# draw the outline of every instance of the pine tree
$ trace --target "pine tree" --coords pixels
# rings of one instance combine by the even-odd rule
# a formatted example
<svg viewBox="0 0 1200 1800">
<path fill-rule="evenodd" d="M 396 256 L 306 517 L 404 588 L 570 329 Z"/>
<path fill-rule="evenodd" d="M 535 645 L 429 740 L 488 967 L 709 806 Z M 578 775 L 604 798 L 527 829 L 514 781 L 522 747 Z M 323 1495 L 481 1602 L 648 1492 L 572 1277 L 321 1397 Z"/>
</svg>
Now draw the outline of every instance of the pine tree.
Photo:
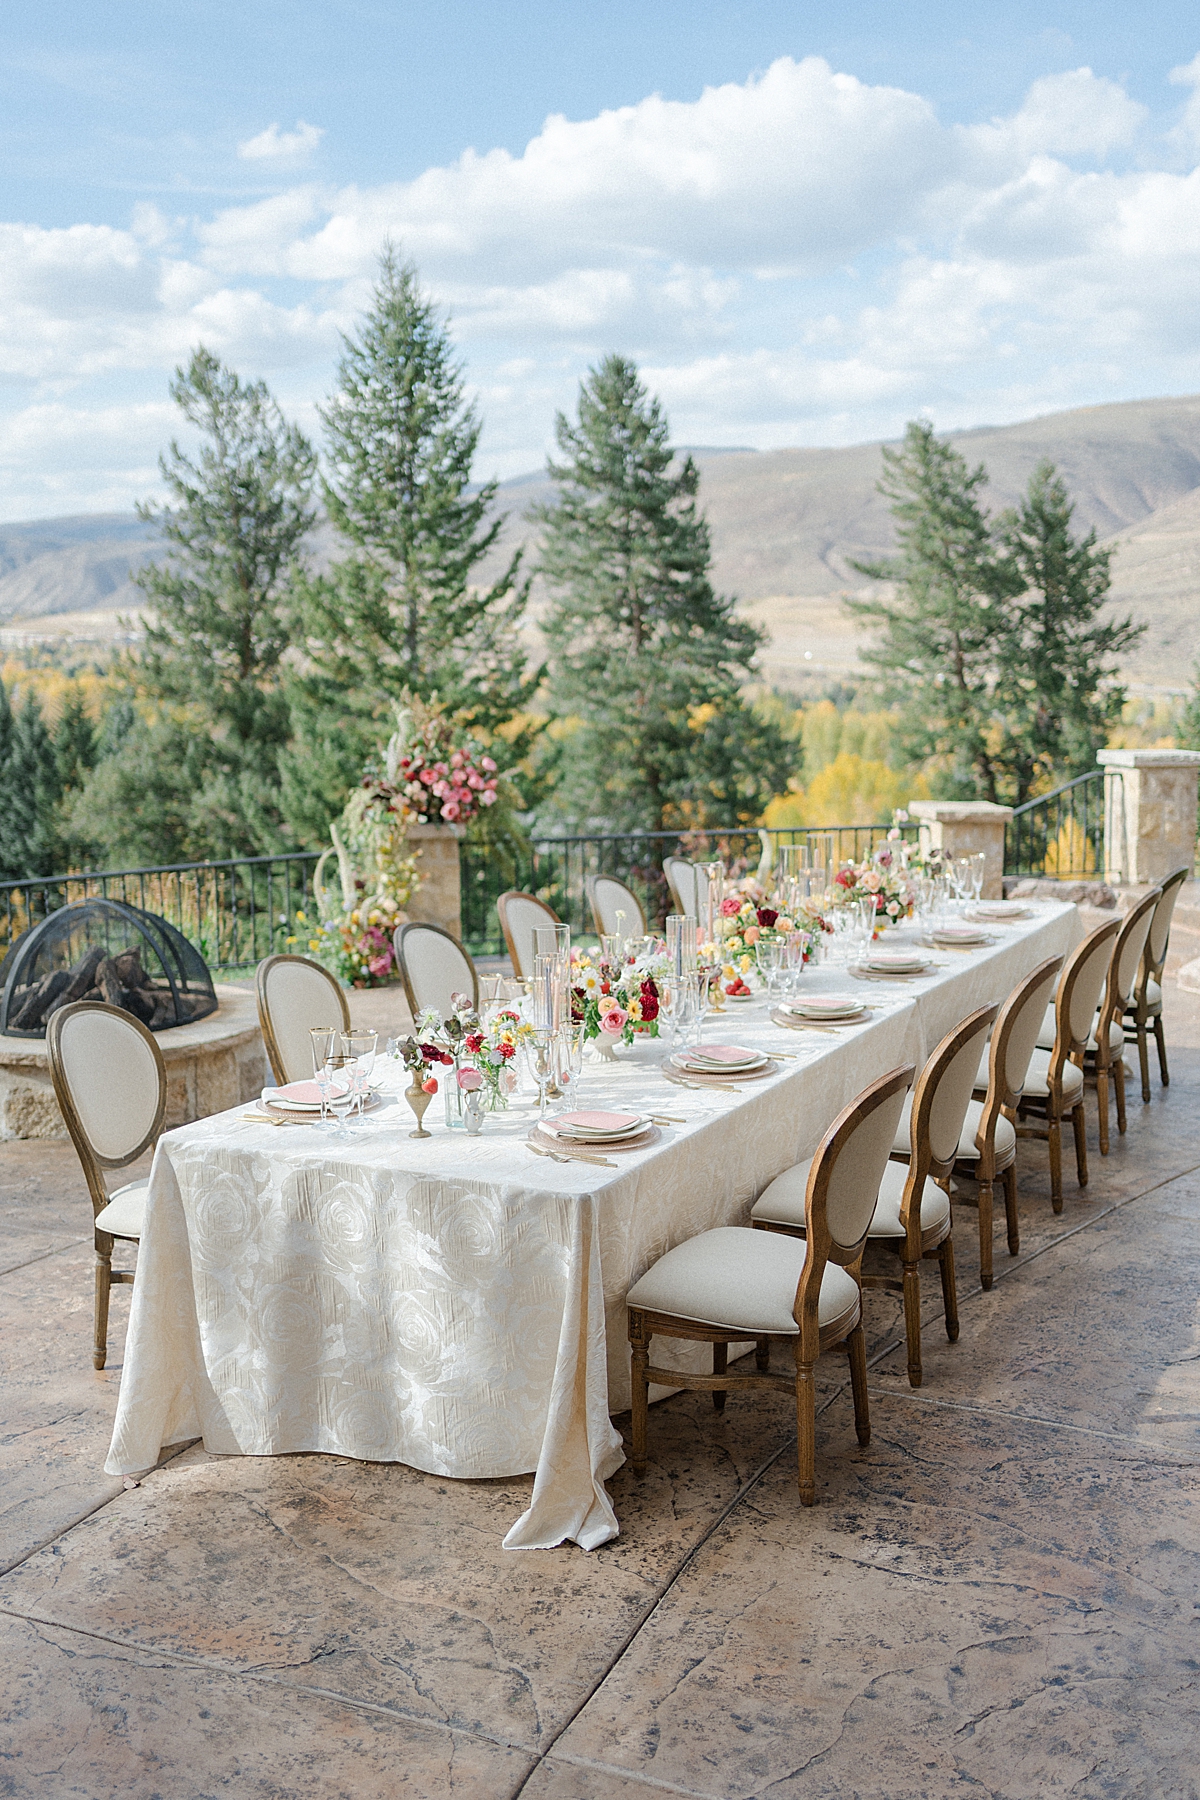
<svg viewBox="0 0 1200 1800">
<path fill-rule="evenodd" d="M 549 647 L 553 708 L 569 724 L 557 737 L 556 806 L 576 822 L 656 829 L 754 819 L 787 778 L 790 755 L 777 728 L 758 720 L 739 698 L 762 635 L 735 615 L 735 600 L 715 594 L 709 578 L 711 555 L 708 527 L 697 505 L 698 471 L 690 456 L 677 465 L 661 405 L 647 394 L 633 363 L 613 354 L 592 371 L 581 387 L 577 425 L 558 415 L 555 434 L 563 462 L 549 464 L 559 498 L 537 514 L 545 530 L 539 566 L 553 599 L 544 627 Z"/>
<path fill-rule="evenodd" d="M 990 525 L 977 496 L 988 477 L 982 464 L 971 471 L 959 453 L 937 437 L 928 422 L 909 423 L 901 450 L 885 449 L 879 491 L 891 500 L 899 547 L 897 558 L 853 564 L 862 573 L 896 584 L 894 600 L 846 601 L 850 611 L 881 630 L 878 638 L 862 655 L 876 669 L 881 697 L 899 707 L 898 738 L 901 755 L 914 762 L 934 761 L 938 785 L 950 796 L 1000 801 L 1006 776 L 1001 689 L 1018 649 L 1021 621 L 1011 602 L 1024 583 L 1013 563 L 997 554 Z"/>
<path fill-rule="evenodd" d="M 0 809 L 4 818 L 3 860 L 8 878 L 45 876 L 62 872 L 59 866 L 64 854 L 60 840 L 57 813 L 62 790 L 53 741 L 36 694 L 31 694 L 11 720 L 9 751 L 0 768 Z"/>
<path fill-rule="evenodd" d="M 1053 464 L 1043 460 L 1034 471 L 1022 503 L 999 520 L 999 539 L 1024 589 L 1017 602 L 1018 653 L 1009 658 L 1001 697 L 1006 717 L 1010 791 L 1018 805 L 1036 790 L 1086 772 L 1095 766 L 1095 755 L 1121 716 L 1126 691 L 1114 681 L 1115 659 L 1134 645 L 1146 629 L 1130 619 L 1101 621 L 1110 585 L 1111 550 L 1097 549 L 1094 529 L 1077 541 L 1070 530 L 1074 507 Z"/>
<path fill-rule="evenodd" d="M 78 686 L 72 686 L 65 698 L 54 734 L 55 758 L 62 792 L 81 786 L 97 760 L 97 734 Z"/>
<path fill-rule="evenodd" d="M 89 816 L 97 840 L 115 847 L 136 840 L 151 858 L 224 855 L 274 850 L 286 841 L 278 803 L 278 759 L 290 728 L 279 664 L 291 641 L 289 593 L 315 515 L 311 501 L 316 458 L 302 434 L 283 419 L 264 382 L 244 382 L 202 346 L 170 384 L 172 397 L 202 438 L 197 460 L 186 456 L 175 441 L 159 464 L 174 505 L 138 507 L 140 517 L 157 524 L 170 549 L 166 562 L 148 565 L 133 576 L 153 608 L 143 652 L 126 671 L 133 691 L 154 704 L 157 722 L 136 721 L 122 749 L 123 769 L 100 762 L 72 816 Z M 171 773 L 180 791 L 164 816 L 130 775 L 135 763 L 145 775 L 167 758 L 179 759 L 181 733 L 189 752 Z"/>
<path fill-rule="evenodd" d="M 476 412 L 465 400 L 462 375 L 444 321 L 420 288 L 416 270 L 387 248 L 371 307 L 357 334 L 344 338 L 336 391 L 321 415 L 325 426 L 328 476 L 322 487 L 328 517 L 351 554 L 304 588 L 302 613 L 307 668 L 293 683 L 293 719 L 298 743 L 287 768 L 288 810 L 300 829 L 322 839 L 395 702 L 406 692 L 427 701 L 436 695 L 449 710 L 486 729 L 508 721 L 529 703 L 542 672 L 529 673 L 519 628 L 529 595 L 518 550 L 490 588 L 472 586 L 472 572 L 498 541 L 503 520 L 489 520 L 497 483 L 472 487 L 472 468 L 481 426 Z"/>
</svg>

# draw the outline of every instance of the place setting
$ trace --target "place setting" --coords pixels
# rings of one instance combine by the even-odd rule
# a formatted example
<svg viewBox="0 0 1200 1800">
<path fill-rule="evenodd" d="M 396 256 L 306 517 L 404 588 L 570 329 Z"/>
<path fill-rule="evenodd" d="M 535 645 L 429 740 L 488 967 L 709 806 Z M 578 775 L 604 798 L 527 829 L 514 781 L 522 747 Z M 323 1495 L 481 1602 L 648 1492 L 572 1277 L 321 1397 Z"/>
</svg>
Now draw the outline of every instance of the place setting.
<svg viewBox="0 0 1200 1800">
<path fill-rule="evenodd" d="M 609 1153 L 641 1150 L 658 1140 L 660 1133 L 655 1117 L 642 1113 L 623 1113 L 600 1110 L 580 1110 L 542 1118 L 531 1128 L 526 1141 L 531 1149 L 550 1155 L 554 1160 L 580 1160 L 611 1167 L 618 1166 L 608 1160 Z"/>
<path fill-rule="evenodd" d="M 827 1032 L 864 1023 L 870 1019 L 873 1009 L 865 1002 L 854 996 L 844 995 L 816 995 L 799 1000 L 782 1002 L 771 1010 L 770 1015 L 772 1022 L 787 1029 L 798 1030 L 806 1029 Z"/>
<path fill-rule="evenodd" d="M 667 1080 L 687 1085 L 703 1085 L 737 1090 L 734 1084 L 744 1081 L 761 1079 L 778 1071 L 779 1065 L 775 1058 L 763 1052 L 742 1046 L 726 1044 L 709 1044 L 678 1049 L 663 1062 L 662 1072 Z"/>
<path fill-rule="evenodd" d="M 968 951 L 993 945 L 999 941 L 994 934 L 987 931 L 979 925 L 968 922 L 965 918 L 962 922 L 952 921 L 936 925 L 931 929 L 928 941 L 936 948 L 963 951 Z"/>
<path fill-rule="evenodd" d="M 861 980 L 905 982 L 926 977 L 935 972 L 937 965 L 934 960 L 919 949 L 907 947 L 882 947 L 868 946 L 857 963 L 851 964 L 848 971 L 851 977 Z"/>
</svg>

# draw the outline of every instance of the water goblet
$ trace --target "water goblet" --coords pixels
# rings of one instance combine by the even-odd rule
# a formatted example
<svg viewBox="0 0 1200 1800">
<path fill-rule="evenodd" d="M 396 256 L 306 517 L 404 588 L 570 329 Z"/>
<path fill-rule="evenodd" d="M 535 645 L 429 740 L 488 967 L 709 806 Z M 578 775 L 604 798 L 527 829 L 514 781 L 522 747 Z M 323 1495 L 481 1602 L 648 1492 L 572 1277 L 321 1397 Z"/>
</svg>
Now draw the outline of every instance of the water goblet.
<svg viewBox="0 0 1200 1800">
<path fill-rule="evenodd" d="M 315 1082 L 317 1087 L 321 1105 L 320 1124 L 325 1128 L 329 1123 L 329 1104 L 333 1086 L 335 1054 L 340 1046 L 340 1028 L 335 1026 L 310 1028 L 310 1035 Z"/>
<path fill-rule="evenodd" d="M 342 1035 L 342 1045 L 349 1079 L 352 1110 L 361 1116 L 369 1090 L 370 1077 L 374 1066 L 377 1042 L 377 1032 L 356 1029 Z"/>
<path fill-rule="evenodd" d="M 537 1025 L 529 1042 L 529 1066 L 538 1089 L 539 1121 L 545 1118 L 547 1096 L 553 1084 L 554 1068 L 554 1031 L 548 1027 Z"/>
<path fill-rule="evenodd" d="M 760 940 L 756 947 L 758 968 L 766 984 L 768 999 L 773 999 L 784 960 L 784 944 L 778 939 Z"/>
</svg>

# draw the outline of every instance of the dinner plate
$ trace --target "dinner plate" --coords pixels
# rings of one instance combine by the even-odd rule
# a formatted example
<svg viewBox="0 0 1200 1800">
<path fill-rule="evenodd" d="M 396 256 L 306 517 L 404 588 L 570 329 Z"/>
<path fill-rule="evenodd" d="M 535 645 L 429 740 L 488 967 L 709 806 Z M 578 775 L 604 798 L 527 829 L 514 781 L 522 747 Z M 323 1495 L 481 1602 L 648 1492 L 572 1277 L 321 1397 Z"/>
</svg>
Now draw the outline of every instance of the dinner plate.
<svg viewBox="0 0 1200 1800">
<path fill-rule="evenodd" d="M 861 1002 L 855 999 L 838 997 L 836 1004 L 823 1005 L 801 1002 L 787 1004 L 778 1009 L 787 1014 L 813 1022 L 832 1021 L 850 1017 L 856 1017 L 864 1010 Z"/>
<path fill-rule="evenodd" d="M 761 1065 L 724 1071 L 711 1068 L 700 1068 L 683 1063 L 673 1056 L 662 1064 L 662 1070 L 668 1080 L 687 1083 L 707 1084 L 719 1087 L 730 1087 L 741 1082 L 759 1079 L 777 1072 L 780 1065 L 768 1056 Z"/>
<path fill-rule="evenodd" d="M 319 1112 L 321 1108 L 320 1092 L 315 1080 L 293 1082 L 280 1087 L 265 1086 L 260 1096 L 261 1103 L 282 1111 L 303 1112 Z M 334 1084 L 330 1091 L 330 1103 L 346 1098 L 350 1088 Z"/>
<path fill-rule="evenodd" d="M 685 1052 L 672 1058 L 675 1066 L 689 1073 L 706 1074 L 732 1078 L 761 1069 L 768 1059 L 765 1055 L 758 1055 L 742 1063 L 715 1062 L 693 1057 Z"/>
<path fill-rule="evenodd" d="M 648 1116 L 602 1112 L 577 1112 L 556 1115 L 552 1120 L 542 1121 L 555 1135 L 577 1142 L 600 1143 L 623 1140 L 644 1132 L 650 1121 Z"/>
<path fill-rule="evenodd" d="M 568 1133 L 557 1132 L 553 1118 L 539 1121 L 528 1134 L 531 1141 L 553 1147 L 563 1154 L 570 1155 L 573 1149 L 580 1155 L 607 1154 L 618 1151 L 638 1149 L 655 1141 L 659 1135 L 658 1128 L 648 1121 L 640 1130 L 621 1138 L 581 1138 Z"/>
<path fill-rule="evenodd" d="M 900 951 L 877 950 L 868 952 L 862 966 L 874 971 L 883 972 L 909 972 L 929 966 L 930 959 L 917 951 L 910 950 Z"/>
<path fill-rule="evenodd" d="M 959 945 L 965 947 L 973 947 L 985 945 L 992 941 L 986 932 L 966 928 L 942 928 L 931 933 L 934 943 L 949 946 Z"/>
<path fill-rule="evenodd" d="M 871 1009 L 861 1005 L 855 1012 L 806 1018 L 795 1013 L 793 1009 L 775 1008 L 769 1015 L 773 1023 L 788 1029 L 798 1030 L 808 1026 L 818 1029 L 825 1030 L 863 1023 L 871 1019 Z"/>
<path fill-rule="evenodd" d="M 765 1060 L 763 1053 L 754 1049 L 736 1045 L 714 1044 L 695 1045 L 679 1054 L 721 1069 L 730 1069 L 754 1066 Z"/>
<path fill-rule="evenodd" d="M 996 923 L 1033 917 L 1032 909 L 1023 903 L 1015 901 L 981 903 L 965 915 L 968 919 Z"/>
</svg>

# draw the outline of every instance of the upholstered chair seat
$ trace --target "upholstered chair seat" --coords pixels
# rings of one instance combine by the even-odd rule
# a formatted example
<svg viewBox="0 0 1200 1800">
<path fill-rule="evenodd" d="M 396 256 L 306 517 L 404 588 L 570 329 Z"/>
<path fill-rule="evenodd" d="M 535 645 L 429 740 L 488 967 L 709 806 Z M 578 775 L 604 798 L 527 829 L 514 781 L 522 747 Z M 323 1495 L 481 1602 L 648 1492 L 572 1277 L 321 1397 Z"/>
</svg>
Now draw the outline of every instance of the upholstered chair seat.
<svg viewBox="0 0 1200 1800">
<path fill-rule="evenodd" d="M 149 1178 L 144 1179 L 123 1186 L 112 1194 L 107 1205 L 95 1216 L 95 1227 L 117 1238 L 138 1241 L 143 1234 L 146 1199 L 149 1189 Z"/>
<path fill-rule="evenodd" d="M 804 1204 L 810 1161 L 806 1161 L 784 1171 L 772 1182 L 751 1209 L 751 1222 L 792 1227 L 802 1233 L 804 1229 Z M 905 1234 L 900 1215 L 908 1169 L 890 1160 L 884 1170 L 867 1239 L 903 1238 Z M 949 1221 L 950 1203 L 947 1194 L 933 1179 L 925 1178 L 920 1205 L 920 1231 L 925 1233 Z"/>
<path fill-rule="evenodd" d="M 1052 1052 L 1044 1049 L 1035 1049 L 1027 1073 L 1022 1097 L 1042 1099 L 1049 1095 L 1050 1067 Z M 1082 1097 L 1084 1089 L 1084 1077 L 1082 1069 L 1077 1065 L 1068 1061 L 1063 1066 L 1061 1080 L 1062 1096 L 1066 1110 L 1070 1110 L 1078 1099 Z"/>
<path fill-rule="evenodd" d="M 796 1291 L 806 1258 L 806 1241 L 757 1232 L 743 1227 L 722 1227 L 705 1232 L 668 1252 L 628 1291 L 627 1304 L 707 1324 L 745 1330 L 748 1339 L 765 1335 L 794 1336 L 800 1330 L 793 1313 Z M 821 1328 L 854 1328 L 860 1308 L 860 1290 L 852 1275 L 834 1263 L 827 1263 L 821 1278 L 817 1319 Z"/>
<path fill-rule="evenodd" d="M 956 1161 L 978 1161 L 980 1154 L 977 1137 L 984 1110 L 984 1103 L 972 1098 L 968 1104 L 955 1158 Z M 1011 1164 L 1015 1157 L 1016 1133 L 1010 1121 L 1001 1114 L 995 1120 L 995 1152 L 997 1169 L 1001 1170 Z M 909 1102 L 906 1101 L 905 1111 L 893 1145 L 893 1155 L 907 1157 L 909 1153 Z"/>
</svg>

